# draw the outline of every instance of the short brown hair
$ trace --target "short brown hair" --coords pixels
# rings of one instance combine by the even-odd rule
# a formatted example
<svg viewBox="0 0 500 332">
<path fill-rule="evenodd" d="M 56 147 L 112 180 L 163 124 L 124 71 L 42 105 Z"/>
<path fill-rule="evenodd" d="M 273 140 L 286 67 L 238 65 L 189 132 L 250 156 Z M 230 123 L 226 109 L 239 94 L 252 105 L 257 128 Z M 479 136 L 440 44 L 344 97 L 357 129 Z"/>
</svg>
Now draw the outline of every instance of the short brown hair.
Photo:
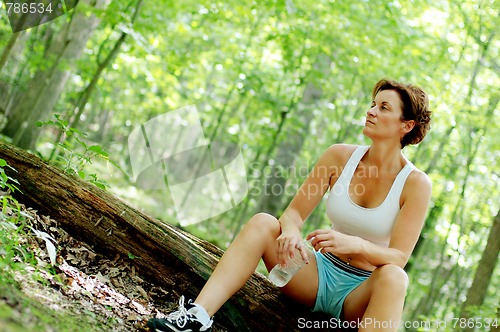
<svg viewBox="0 0 500 332">
<path fill-rule="evenodd" d="M 427 94 L 419 87 L 408 84 L 402 83 L 387 79 L 381 79 L 375 86 L 373 90 L 372 97 L 374 99 L 378 92 L 385 90 L 393 90 L 398 93 L 402 104 L 402 113 L 401 120 L 406 121 L 413 120 L 415 124 L 414 128 L 401 139 L 401 148 L 403 148 L 407 145 L 412 144 L 417 144 L 421 142 L 430 128 L 431 112 L 429 109 L 429 103 Z"/>
</svg>

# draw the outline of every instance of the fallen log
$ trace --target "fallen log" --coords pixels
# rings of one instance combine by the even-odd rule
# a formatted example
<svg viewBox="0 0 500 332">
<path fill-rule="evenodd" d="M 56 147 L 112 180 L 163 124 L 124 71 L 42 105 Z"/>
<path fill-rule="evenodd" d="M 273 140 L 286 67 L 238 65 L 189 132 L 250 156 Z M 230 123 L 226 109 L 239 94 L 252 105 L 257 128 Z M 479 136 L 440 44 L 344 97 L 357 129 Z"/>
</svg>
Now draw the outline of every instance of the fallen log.
<svg viewBox="0 0 500 332">
<path fill-rule="evenodd" d="M 48 215 L 59 222 L 60 226 L 71 235 L 81 241 L 93 246 L 95 251 L 110 257 L 121 255 L 126 256 L 130 254 L 137 258 L 132 261 L 141 274 L 147 276 L 153 282 L 170 291 L 174 302 L 182 294 L 190 298 L 194 298 L 210 275 L 223 252 L 211 243 L 202 240 L 169 224 L 150 217 L 132 208 L 119 199 L 95 186 L 63 172 L 57 168 L 48 164 L 36 156 L 0 140 L 0 157 L 18 172 L 6 169 L 8 175 L 18 180 L 20 191 L 14 195 L 21 202 Z M 313 314 L 310 310 L 286 297 L 261 274 L 255 272 L 248 282 L 216 313 L 215 330 L 242 331 L 299 331 L 299 321 L 329 320 L 328 316 Z"/>
</svg>

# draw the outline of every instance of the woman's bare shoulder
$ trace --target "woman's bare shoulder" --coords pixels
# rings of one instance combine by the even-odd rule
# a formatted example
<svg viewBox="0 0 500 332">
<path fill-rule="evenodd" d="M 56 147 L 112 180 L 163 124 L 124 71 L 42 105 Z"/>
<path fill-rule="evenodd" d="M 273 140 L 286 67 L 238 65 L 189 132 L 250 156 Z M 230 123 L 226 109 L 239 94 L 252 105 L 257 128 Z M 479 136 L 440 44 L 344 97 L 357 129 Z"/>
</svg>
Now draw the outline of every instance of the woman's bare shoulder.
<svg viewBox="0 0 500 332">
<path fill-rule="evenodd" d="M 408 177 L 406 181 L 405 189 L 416 191 L 422 193 L 428 192 L 429 194 L 432 189 L 432 183 L 429 177 L 426 173 L 415 167 Z"/>
<path fill-rule="evenodd" d="M 333 144 L 326 150 L 325 155 L 328 155 L 335 163 L 336 164 L 344 165 L 358 146 L 357 145 L 347 144 Z"/>
</svg>

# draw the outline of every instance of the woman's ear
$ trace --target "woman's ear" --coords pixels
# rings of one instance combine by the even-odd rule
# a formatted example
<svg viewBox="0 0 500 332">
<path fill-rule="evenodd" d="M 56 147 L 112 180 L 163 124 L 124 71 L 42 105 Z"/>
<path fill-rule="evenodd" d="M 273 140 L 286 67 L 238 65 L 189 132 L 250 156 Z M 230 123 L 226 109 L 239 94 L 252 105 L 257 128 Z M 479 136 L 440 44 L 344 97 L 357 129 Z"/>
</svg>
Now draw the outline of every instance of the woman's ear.
<svg viewBox="0 0 500 332">
<path fill-rule="evenodd" d="M 407 121 L 403 121 L 403 123 L 401 131 L 404 134 L 408 133 L 413 129 L 415 125 L 415 121 L 413 120 L 409 120 Z"/>
</svg>

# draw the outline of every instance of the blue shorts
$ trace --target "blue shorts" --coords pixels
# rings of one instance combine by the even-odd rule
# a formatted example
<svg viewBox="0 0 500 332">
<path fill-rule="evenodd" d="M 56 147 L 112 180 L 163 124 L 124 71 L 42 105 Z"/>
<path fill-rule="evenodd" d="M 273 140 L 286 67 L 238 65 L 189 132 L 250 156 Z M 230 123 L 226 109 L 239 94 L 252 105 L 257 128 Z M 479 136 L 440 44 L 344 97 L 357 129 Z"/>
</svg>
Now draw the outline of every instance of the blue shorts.
<svg viewBox="0 0 500 332">
<path fill-rule="evenodd" d="M 371 275 L 370 271 L 363 270 L 349 265 L 330 253 L 323 254 L 318 252 L 314 252 L 316 258 L 318 273 L 318 290 L 315 305 L 312 311 L 318 311 L 330 314 L 337 319 L 341 317 L 344 301 L 349 294 Z"/>
</svg>

